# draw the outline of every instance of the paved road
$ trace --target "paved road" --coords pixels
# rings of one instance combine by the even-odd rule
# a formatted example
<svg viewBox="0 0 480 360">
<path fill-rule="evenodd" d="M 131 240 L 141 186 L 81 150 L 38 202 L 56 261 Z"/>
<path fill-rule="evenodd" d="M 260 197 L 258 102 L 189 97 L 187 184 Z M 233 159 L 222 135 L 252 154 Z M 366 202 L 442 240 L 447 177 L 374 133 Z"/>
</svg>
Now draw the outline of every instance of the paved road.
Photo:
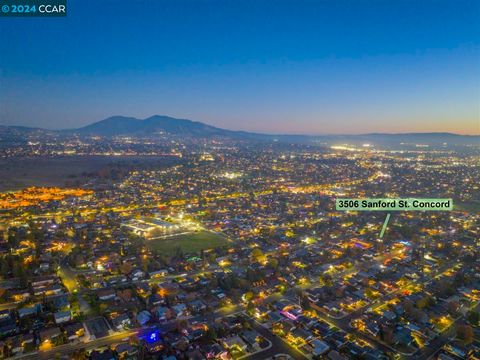
<svg viewBox="0 0 480 360">
<path fill-rule="evenodd" d="M 24 360 L 33 359 L 52 359 L 59 355 L 67 355 L 76 351 L 84 349 L 85 350 L 92 350 L 100 347 L 112 345 L 112 344 L 122 342 L 122 339 L 127 338 L 137 333 L 139 329 L 134 329 L 118 333 L 85 343 L 81 342 L 75 343 L 71 343 L 60 345 L 50 350 L 46 351 L 39 351 L 21 355 L 16 356 L 11 359 L 20 359 Z"/>
<path fill-rule="evenodd" d="M 320 317 L 327 322 L 334 325 L 343 330 L 348 332 L 353 333 L 363 340 L 373 344 L 384 352 L 397 352 L 394 348 L 384 343 L 375 337 L 352 328 L 351 329 L 350 322 L 353 318 L 359 316 L 364 310 L 366 307 L 359 309 L 344 317 L 336 319 L 322 313 L 318 313 Z M 410 354 L 403 354 L 401 358 L 404 359 L 427 360 L 441 349 L 444 345 L 450 341 L 452 336 L 454 336 L 455 324 L 456 324 L 465 319 L 462 317 L 458 317 L 445 332 L 430 342 L 430 344 Z M 375 308 L 381 306 L 386 297 L 396 294 L 402 289 L 399 289 L 371 303 L 369 306 Z M 437 278 L 451 267 L 451 264 L 438 270 L 434 278 Z M 478 310 L 480 306 L 478 302 L 472 309 L 474 308 Z M 430 279 L 427 284 L 431 281 Z"/>
<path fill-rule="evenodd" d="M 4 303 L 0 304 L 0 311 L 2 310 L 13 309 L 17 308 L 17 306 L 21 303 L 19 302 L 11 302 L 7 303 Z"/>
<path fill-rule="evenodd" d="M 309 359 L 301 353 L 296 349 L 288 344 L 280 338 L 272 333 L 257 322 L 253 322 L 252 327 L 264 337 L 272 343 L 271 347 L 263 351 L 245 357 L 241 360 L 262 360 L 273 357 L 278 354 L 287 354 L 294 359 Z"/>
<path fill-rule="evenodd" d="M 76 293 L 79 305 L 79 309 L 81 313 L 86 314 L 90 314 L 91 310 L 90 304 L 88 302 L 84 297 L 84 290 L 78 280 L 75 272 L 67 263 L 65 259 L 61 259 L 58 274 L 61 279 L 64 285 L 70 293 Z"/>
<path fill-rule="evenodd" d="M 424 347 L 418 351 L 415 355 L 415 359 L 425 360 L 429 359 L 434 355 L 441 350 L 443 346 L 449 342 L 454 336 L 455 338 L 456 325 L 461 322 L 465 320 L 463 316 L 460 316 L 452 323 L 448 329 L 447 329 L 439 336 L 432 341 L 431 341 L 429 345 Z M 469 310 L 479 311 L 480 309 L 480 302 L 479 302 Z"/>
<path fill-rule="evenodd" d="M 79 350 L 92 350 L 96 348 L 113 345 L 113 344 L 123 342 L 122 340 L 138 333 L 143 328 L 135 328 L 132 329 L 113 334 L 108 336 L 87 342 L 69 343 L 58 346 L 47 351 L 38 351 L 13 357 L 12 359 L 50 359 L 55 358 L 56 355 L 67 355 Z M 210 314 L 213 317 L 222 317 L 237 314 L 244 309 L 239 305 L 232 305 L 220 309 Z M 196 320 L 201 321 L 201 317 L 190 316 L 185 318 L 192 321 Z"/>
<path fill-rule="evenodd" d="M 111 345 L 131 335 L 135 334 L 138 329 L 134 329 L 85 343 L 69 344 L 60 345 L 54 349 L 48 351 L 32 353 L 18 356 L 17 359 L 48 359 L 53 357 L 57 354 L 61 354 L 65 355 L 81 349 L 89 350 L 99 347 Z M 289 345 L 280 338 L 276 336 L 256 322 L 253 327 L 263 336 L 267 339 L 272 342 L 272 347 L 264 351 L 244 357 L 245 359 L 254 360 L 259 360 L 268 358 L 281 353 L 290 355 L 294 359 L 302 359 L 307 358 L 296 349 Z M 325 314 L 319 313 L 320 317 L 327 322 L 347 332 L 354 333 L 360 338 L 386 352 L 392 352 L 394 349 L 375 338 L 369 335 L 356 330 L 350 327 L 350 320 L 363 312 L 363 308 L 341 318 L 335 319 Z M 60 275 L 68 290 L 72 292 L 76 289 L 80 298 L 84 290 L 80 286 L 76 278 L 75 270 L 71 269 L 67 264 L 61 263 Z M 426 359 L 438 351 L 449 339 L 445 335 L 439 337 L 426 347 L 412 355 L 408 356 L 404 356 L 404 358 Z M 244 310 L 241 305 L 235 304 L 218 310 L 211 314 L 214 317 L 221 317 L 237 313 Z M 334 275 L 335 278 L 342 277 L 348 273 L 358 270 L 356 265 L 354 268 Z M 383 257 L 378 257 L 372 261 L 363 263 L 362 268 L 366 265 L 381 261 Z M 385 299 L 385 296 L 380 299 L 368 305 L 376 307 Z M 0 307 L 16 307 L 16 303 L 9 304 L 1 304 Z M 269 297 L 276 297 L 281 296 L 278 294 L 274 294 Z M 129 282 L 130 285 L 137 282 Z M 310 287 L 316 285 L 310 283 Z M 167 278 L 174 277 L 169 275 Z"/>
</svg>

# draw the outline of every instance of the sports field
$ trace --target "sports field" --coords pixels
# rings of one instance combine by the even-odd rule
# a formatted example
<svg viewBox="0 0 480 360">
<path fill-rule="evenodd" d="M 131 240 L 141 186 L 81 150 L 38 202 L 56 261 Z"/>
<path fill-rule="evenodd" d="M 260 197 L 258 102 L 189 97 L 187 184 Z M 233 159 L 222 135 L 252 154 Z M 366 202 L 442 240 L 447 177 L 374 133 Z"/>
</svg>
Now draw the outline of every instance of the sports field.
<svg viewBox="0 0 480 360">
<path fill-rule="evenodd" d="M 169 255 L 176 252 L 179 246 L 183 253 L 197 253 L 203 250 L 212 249 L 220 247 L 228 247 L 232 243 L 222 235 L 207 231 L 200 231 L 161 239 L 147 240 L 146 244 L 153 250 L 157 250 L 159 253 Z"/>
</svg>

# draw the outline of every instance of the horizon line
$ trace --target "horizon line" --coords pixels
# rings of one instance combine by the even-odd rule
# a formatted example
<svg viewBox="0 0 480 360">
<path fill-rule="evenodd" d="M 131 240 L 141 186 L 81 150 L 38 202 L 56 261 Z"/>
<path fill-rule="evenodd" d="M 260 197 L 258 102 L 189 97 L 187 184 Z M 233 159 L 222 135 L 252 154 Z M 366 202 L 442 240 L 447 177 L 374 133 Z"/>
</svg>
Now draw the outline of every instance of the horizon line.
<svg viewBox="0 0 480 360">
<path fill-rule="evenodd" d="M 55 128 L 55 129 L 36 126 L 0 124 L 0 126 L 9 127 L 17 127 L 29 129 L 34 129 L 50 131 L 68 131 L 77 130 L 111 118 L 120 117 L 134 119 L 139 121 L 143 121 L 153 117 L 166 117 L 175 120 L 182 121 L 189 121 L 202 124 L 224 130 L 235 132 L 239 132 L 262 135 L 269 136 L 303 136 L 307 137 L 324 136 L 356 136 L 379 135 L 400 135 L 423 134 L 445 134 L 461 136 L 472 136 L 470 137 L 480 136 L 480 132 L 475 134 L 470 134 L 447 131 L 433 131 L 435 130 L 421 131 L 381 132 L 347 133 L 317 133 L 313 134 L 301 133 L 275 133 L 259 131 L 245 130 L 233 130 L 228 128 L 220 127 L 216 125 L 212 125 L 206 122 L 184 118 L 178 118 L 167 115 L 156 114 L 143 118 L 138 118 L 134 116 L 116 115 L 112 115 L 100 120 L 94 121 L 76 128 Z"/>
</svg>

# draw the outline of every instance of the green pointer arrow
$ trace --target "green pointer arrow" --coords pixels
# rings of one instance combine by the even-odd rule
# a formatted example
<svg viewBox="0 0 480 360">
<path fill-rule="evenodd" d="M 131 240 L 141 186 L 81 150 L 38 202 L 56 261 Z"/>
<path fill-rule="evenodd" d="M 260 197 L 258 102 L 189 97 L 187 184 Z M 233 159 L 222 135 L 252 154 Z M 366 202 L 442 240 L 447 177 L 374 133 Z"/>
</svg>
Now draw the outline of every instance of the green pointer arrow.
<svg viewBox="0 0 480 360">
<path fill-rule="evenodd" d="M 388 213 L 382 227 L 380 235 L 380 239 L 381 237 L 382 239 L 385 232 L 386 228 L 390 218 L 390 213 Z"/>
</svg>

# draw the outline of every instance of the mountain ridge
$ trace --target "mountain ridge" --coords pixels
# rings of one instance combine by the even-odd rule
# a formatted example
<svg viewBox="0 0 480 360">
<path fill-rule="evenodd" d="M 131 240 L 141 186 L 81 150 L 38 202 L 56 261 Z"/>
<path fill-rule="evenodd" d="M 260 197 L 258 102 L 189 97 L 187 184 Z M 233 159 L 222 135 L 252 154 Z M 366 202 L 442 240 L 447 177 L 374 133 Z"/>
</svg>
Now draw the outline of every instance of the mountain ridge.
<svg viewBox="0 0 480 360">
<path fill-rule="evenodd" d="M 179 136 L 210 137 L 214 136 L 266 140 L 279 140 L 297 142 L 342 141 L 346 140 L 387 142 L 392 140 L 405 142 L 416 141 L 425 141 L 438 144 L 455 140 L 461 143 L 473 144 L 480 143 L 480 135 L 466 135 L 447 132 L 422 132 L 388 133 L 340 134 L 313 135 L 295 134 L 268 134 L 224 129 L 201 122 L 187 119 L 180 119 L 163 115 L 155 115 L 142 119 L 119 115 L 115 115 L 76 129 L 52 130 L 22 126 L 10 126 L 0 125 L 0 133 L 11 132 L 25 134 L 36 132 L 56 133 L 64 135 L 97 136 L 111 137 L 124 135 L 137 136 L 152 136 L 160 134 L 167 134 Z"/>
</svg>

